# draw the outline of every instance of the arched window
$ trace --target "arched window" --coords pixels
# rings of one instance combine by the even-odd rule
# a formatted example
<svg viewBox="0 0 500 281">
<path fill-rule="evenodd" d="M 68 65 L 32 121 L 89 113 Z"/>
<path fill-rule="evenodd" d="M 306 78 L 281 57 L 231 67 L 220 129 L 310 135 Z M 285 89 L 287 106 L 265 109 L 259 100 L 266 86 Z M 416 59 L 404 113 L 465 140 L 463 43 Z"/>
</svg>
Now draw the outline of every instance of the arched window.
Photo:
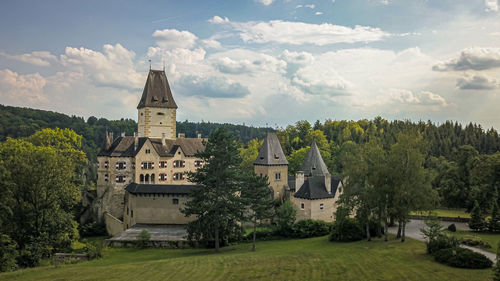
<svg viewBox="0 0 500 281">
<path fill-rule="evenodd" d="M 144 175 L 142 174 L 140 174 L 140 183 L 144 183 Z"/>
<path fill-rule="evenodd" d="M 152 184 L 153 183 L 154 185 L 155 181 L 155 174 L 151 174 L 150 179 Z"/>
<path fill-rule="evenodd" d="M 146 174 L 145 177 L 145 181 L 144 179 L 145 183 L 149 183 L 150 178 L 149 180 L 149 174 Z"/>
</svg>

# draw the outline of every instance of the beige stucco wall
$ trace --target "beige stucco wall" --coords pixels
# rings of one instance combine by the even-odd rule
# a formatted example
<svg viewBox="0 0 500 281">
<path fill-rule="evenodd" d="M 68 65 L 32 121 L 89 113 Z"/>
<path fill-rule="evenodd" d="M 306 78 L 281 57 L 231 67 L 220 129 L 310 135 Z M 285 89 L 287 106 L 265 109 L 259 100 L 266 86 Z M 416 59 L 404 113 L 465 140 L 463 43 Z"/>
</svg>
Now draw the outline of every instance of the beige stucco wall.
<svg viewBox="0 0 500 281">
<path fill-rule="evenodd" d="M 186 175 L 185 180 L 174 180 L 173 177 L 174 173 L 185 173 L 189 171 L 194 171 L 198 168 L 195 165 L 195 161 L 201 159 L 193 157 L 187 157 L 179 147 L 178 149 L 173 157 L 160 157 L 152 146 L 150 141 L 148 140 L 137 154 L 136 159 L 135 182 L 140 184 L 140 175 L 153 174 L 155 175 L 154 184 L 191 184 L 188 180 Z M 141 169 L 141 162 L 154 162 L 154 169 Z M 181 160 L 185 161 L 185 167 L 174 167 L 174 161 Z M 160 181 L 158 175 L 164 172 L 167 176 L 166 181 Z M 167 161 L 167 168 L 160 168 L 159 161 Z M 149 149 L 151 153 L 147 154 L 145 153 L 146 149 Z"/>
<path fill-rule="evenodd" d="M 333 198 L 312 200 L 305 199 L 292 197 L 292 202 L 296 205 L 297 209 L 297 214 L 296 219 L 297 221 L 307 219 L 322 220 L 328 222 L 333 222 L 334 218 L 333 214 L 336 209 L 335 199 Z M 301 209 L 301 203 L 304 203 L 304 209 Z M 323 204 L 323 209 L 320 209 L 320 204 Z"/>
<path fill-rule="evenodd" d="M 269 183 L 270 187 L 274 190 L 274 199 L 280 200 L 284 199 L 285 193 L 285 187 L 288 183 L 288 166 L 284 165 L 278 166 L 274 166 L 254 165 L 254 172 L 258 175 L 267 175 L 269 179 Z M 275 176 L 276 172 L 281 174 L 281 179 L 276 180 Z"/>
<path fill-rule="evenodd" d="M 166 138 L 171 139 L 175 139 L 176 135 L 176 109 L 172 108 L 158 108 L 149 107 L 145 108 L 138 109 L 138 131 L 140 135 L 144 137 L 161 138 L 163 133 L 166 133 Z"/>
<path fill-rule="evenodd" d="M 129 228 L 138 223 L 143 224 L 186 224 L 194 219 L 194 217 L 185 217 L 180 211 L 184 206 L 188 199 L 187 195 L 157 195 L 149 194 L 140 196 L 127 193 L 126 206 L 124 213 L 124 219 L 125 227 Z M 173 204 L 173 200 L 174 198 L 179 200 L 179 204 Z"/>
<path fill-rule="evenodd" d="M 104 219 L 106 227 L 106 229 L 109 235 L 113 236 L 120 233 L 124 230 L 123 222 L 118 219 L 107 212 L 105 212 L 104 215 Z"/>
</svg>

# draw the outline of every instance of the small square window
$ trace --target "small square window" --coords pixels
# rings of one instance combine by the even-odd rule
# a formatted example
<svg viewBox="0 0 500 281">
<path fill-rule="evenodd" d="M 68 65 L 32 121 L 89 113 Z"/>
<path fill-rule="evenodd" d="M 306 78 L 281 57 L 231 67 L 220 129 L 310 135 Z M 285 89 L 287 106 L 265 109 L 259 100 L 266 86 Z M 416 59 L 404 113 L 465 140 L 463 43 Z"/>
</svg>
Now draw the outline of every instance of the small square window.
<svg viewBox="0 0 500 281">
<path fill-rule="evenodd" d="M 146 149 L 145 152 L 146 154 L 150 154 L 151 150 L 150 152 L 150 149 Z"/>
<path fill-rule="evenodd" d="M 303 203 L 301 203 L 301 210 L 304 210 L 305 208 L 305 204 Z"/>
<path fill-rule="evenodd" d="M 279 173 L 275 173 L 275 180 L 281 180 L 281 173 L 277 172 Z"/>
<path fill-rule="evenodd" d="M 179 199 L 175 198 L 173 198 L 172 203 L 175 205 L 179 204 Z"/>
<path fill-rule="evenodd" d="M 324 209 L 324 205 L 322 204 L 320 204 L 320 210 L 323 210 Z"/>
</svg>

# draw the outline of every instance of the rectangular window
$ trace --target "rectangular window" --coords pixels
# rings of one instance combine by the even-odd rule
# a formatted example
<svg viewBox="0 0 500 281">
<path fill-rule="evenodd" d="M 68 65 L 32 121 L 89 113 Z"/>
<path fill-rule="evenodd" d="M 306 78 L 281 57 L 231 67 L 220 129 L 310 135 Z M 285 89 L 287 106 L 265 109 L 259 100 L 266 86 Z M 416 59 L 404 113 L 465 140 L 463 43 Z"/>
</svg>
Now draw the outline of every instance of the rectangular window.
<svg viewBox="0 0 500 281">
<path fill-rule="evenodd" d="M 323 210 L 324 209 L 324 205 L 322 204 L 320 204 L 320 210 Z"/>
<path fill-rule="evenodd" d="M 185 161 L 183 160 L 175 160 L 173 164 L 173 167 L 176 168 L 180 168 L 185 167 Z"/>
<path fill-rule="evenodd" d="M 167 179 L 167 174 L 163 173 L 159 174 L 159 180 L 162 181 L 166 181 Z"/>
<path fill-rule="evenodd" d="M 104 163 L 104 168 L 108 168 L 109 167 L 109 163 L 110 162 L 106 161 Z"/>
<path fill-rule="evenodd" d="M 179 204 L 179 199 L 175 198 L 173 198 L 172 201 L 173 204 L 175 205 Z"/>
<path fill-rule="evenodd" d="M 281 180 L 281 173 L 277 172 L 279 173 L 275 173 L 275 180 Z"/>
<path fill-rule="evenodd" d="M 126 179 L 126 176 L 124 175 L 117 175 L 116 178 L 116 182 L 119 183 L 124 183 Z"/>
<path fill-rule="evenodd" d="M 173 176 L 173 180 L 181 180 L 185 179 L 185 177 L 184 173 L 175 173 Z"/>
<path fill-rule="evenodd" d="M 115 166 L 117 170 L 122 170 L 126 169 L 126 162 L 122 161 L 118 161 L 120 162 L 116 162 Z"/>
<path fill-rule="evenodd" d="M 109 176 L 110 175 L 106 174 L 104 176 L 104 180 L 106 183 L 109 179 Z"/>
<path fill-rule="evenodd" d="M 146 154 L 150 154 L 151 153 L 150 149 L 146 149 L 145 152 Z"/>
<path fill-rule="evenodd" d="M 199 160 L 195 160 L 194 164 L 196 168 L 197 167 L 202 167 L 203 165 L 203 161 Z"/>
<path fill-rule="evenodd" d="M 301 203 L 301 210 L 304 210 L 305 206 L 305 204 L 303 203 Z"/>
<path fill-rule="evenodd" d="M 143 170 L 147 170 L 154 169 L 154 162 L 141 162 L 141 167 Z"/>
<path fill-rule="evenodd" d="M 159 163 L 159 167 L 162 168 L 167 168 L 167 161 L 160 161 Z"/>
<path fill-rule="evenodd" d="M 131 210 L 131 217 L 133 217 L 133 210 Z"/>
</svg>

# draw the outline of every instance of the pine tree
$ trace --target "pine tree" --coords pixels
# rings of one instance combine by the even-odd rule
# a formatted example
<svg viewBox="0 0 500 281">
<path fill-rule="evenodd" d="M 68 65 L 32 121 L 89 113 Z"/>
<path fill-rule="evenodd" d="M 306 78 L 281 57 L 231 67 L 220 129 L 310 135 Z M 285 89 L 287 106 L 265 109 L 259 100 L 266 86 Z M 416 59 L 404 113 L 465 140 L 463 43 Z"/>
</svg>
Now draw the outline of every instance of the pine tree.
<svg viewBox="0 0 500 281">
<path fill-rule="evenodd" d="M 269 218 L 273 215 L 273 206 L 274 202 L 272 189 L 268 186 L 268 176 L 263 177 L 259 176 L 252 172 L 246 174 L 243 182 L 241 195 L 244 200 L 247 207 L 247 213 L 246 219 L 253 223 L 252 247 L 252 251 L 255 251 L 256 229 L 258 221 Z"/>
<path fill-rule="evenodd" d="M 193 173 L 188 173 L 188 178 L 192 182 L 202 185 L 203 187 L 192 192 L 185 208 L 181 210 L 186 216 L 192 216 L 196 219 L 188 224 L 188 238 L 191 240 L 202 241 L 214 241 L 216 253 L 219 251 L 221 241 L 227 241 L 230 237 L 235 235 L 242 228 L 238 225 L 243 219 L 243 213 L 244 209 L 243 200 L 240 196 L 241 189 L 240 156 L 235 142 L 225 127 L 221 127 L 213 132 L 209 137 L 204 151 L 196 154 L 196 157 L 200 158 L 207 164 Z"/>
<path fill-rule="evenodd" d="M 481 212 L 478 201 L 476 199 L 474 202 L 474 206 L 471 212 L 471 219 L 469 222 L 469 226 L 472 230 L 477 231 L 479 231 L 483 229 L 484 225 L 483 218 L 482 220 Z"/>
<path fill-rule="evenodd" d="M 500 232 L 500 216 L 498 208 L 498 205 L 495 198 L 494 200 L 493 207 L 492 215 L 490 220 L 488 224 L 489 231 L 494 232 Z"/>
</svg>

